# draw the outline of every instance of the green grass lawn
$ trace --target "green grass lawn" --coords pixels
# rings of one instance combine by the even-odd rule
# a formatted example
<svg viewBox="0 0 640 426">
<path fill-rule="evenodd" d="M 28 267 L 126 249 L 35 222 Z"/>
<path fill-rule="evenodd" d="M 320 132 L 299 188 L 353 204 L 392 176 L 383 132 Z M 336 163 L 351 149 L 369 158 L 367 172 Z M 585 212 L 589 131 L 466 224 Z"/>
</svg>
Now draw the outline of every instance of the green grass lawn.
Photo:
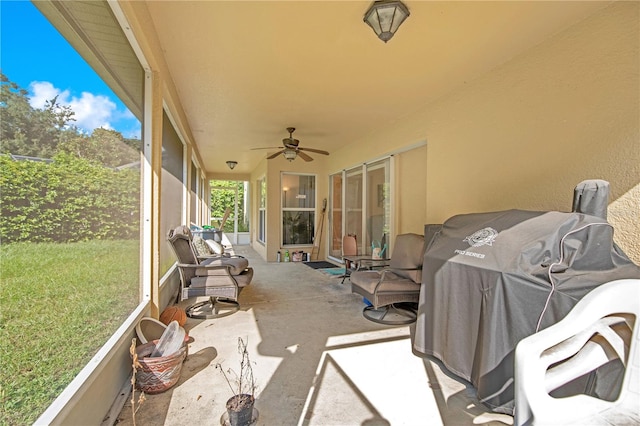
<svg viewBox="0 0 640 426">
<path fill-rule="evenodd" d="M 139 241 L 90 241 L 64 244 L 44 243 L 3 244 L 0 248 L 0 425 L 32 424 L 62 391 L 121 324 L 138 303 L 139 293 Z"/>
</svg>

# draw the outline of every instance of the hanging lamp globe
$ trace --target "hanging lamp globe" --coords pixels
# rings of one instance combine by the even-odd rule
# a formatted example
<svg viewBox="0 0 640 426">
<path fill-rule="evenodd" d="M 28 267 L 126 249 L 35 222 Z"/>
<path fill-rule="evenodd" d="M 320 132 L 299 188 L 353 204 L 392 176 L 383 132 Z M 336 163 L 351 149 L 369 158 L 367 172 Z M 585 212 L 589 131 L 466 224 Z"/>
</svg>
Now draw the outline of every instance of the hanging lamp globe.
<svg viewBox="0 0 640 426">
<path fill-rule="evenodd" d="M 288 160 L 290 161 L 294 160 L 297 156 L 297 152 L 293 149 L 286 148 L 283 152 L 284 157 Z"/>
<path fill-rule="evenodd" d="M 409 10 L 401 1 L 391 0 L 377 0 L 371 5 L 365 14 L 363 19 L 374 31 L 379 38 L 386 43 L 392 38 L 399 27 L 410 14 Z"/>
</svg>

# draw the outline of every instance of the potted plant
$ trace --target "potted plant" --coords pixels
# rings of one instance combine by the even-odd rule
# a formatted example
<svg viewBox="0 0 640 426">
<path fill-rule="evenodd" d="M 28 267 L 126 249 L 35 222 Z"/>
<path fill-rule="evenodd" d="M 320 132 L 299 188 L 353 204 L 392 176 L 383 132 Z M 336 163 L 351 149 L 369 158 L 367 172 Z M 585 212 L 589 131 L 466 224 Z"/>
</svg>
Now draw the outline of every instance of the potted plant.
<svg viewBox="0 0 640 426">
<path fill-rule="evenodd" d="M 238 338 L 238 352 L 240 355 L 240 366 L 239 373 L 230 368 L 225 371 L 220 364 L 216 365 L 221 371 L 233 394 L 226 404 L 228 418 L 230 426 L 246 426 L 251 424 L 254 419 L 254 413 L 255 394 L 257 387 L 248 350 L 247 345 L 242 338 Z"/>
</svg>

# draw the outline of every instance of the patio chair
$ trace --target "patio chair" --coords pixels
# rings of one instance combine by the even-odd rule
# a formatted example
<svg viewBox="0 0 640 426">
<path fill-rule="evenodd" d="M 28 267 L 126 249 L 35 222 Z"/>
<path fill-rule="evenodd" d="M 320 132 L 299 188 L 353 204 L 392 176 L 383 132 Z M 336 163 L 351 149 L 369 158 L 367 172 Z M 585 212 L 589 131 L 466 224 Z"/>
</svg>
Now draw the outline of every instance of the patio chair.
<svg viewBox="0 0 640 426">
<path fill-rule="evenodd" d="M 352 262 L 348 259 L 343 256 L 353 256 L 358 254 L 357 239 L 355 234 L 350 234 L 343 236 L 342 246 L 343 262 L 344 260 L 345 269 L 344 274 L 337 278 L 342 278 L 341 284 L 343 284 L 345 279 L 350 276 L 352 267 L 353 267 Z"/>
<path fill-rule="evenodd" d="M 640 279 L 624 279 L 605 283 L 591 291 L 578 302 L 563 320 L 520 341 L 516 348 L 515 361 L 515 425 L 556 424 L 596 425 L 627 424 L 640 424 Z M 615 395 L 618 386 L 605 387 L 612 380 L 596 379 L 606 383 L 597 397 L 578 392 L 565 392 L 569 396 L 552 394 L 561 387 L 587 375 L 612 361 L 625 367 L 622 380 L 614 375 L 613 383 L 621 383 L 619 394 Z"/>
<path fill-rule="evenodd" d="M 196 303 L 185 309 L 186 315 L 192 318 L 203 319 L 216 318 L 232 314 L 239 309 L 238 297 L 242 289 L 251 283 L 253 275 L 253 269 L 249 267 L 248 259 L 238 256 L 223 256 L 211 257 L 200 261 L 192 244 L 192 235 L 190 229 L 186 226 L 179 226 L 168 232 L 167 238 L 178 260 L 178 265 L 181 281 L 178 301 L 196 297 L 207 296 L 209 300 Z"/>
<path fill-rule="evenodd" d="M 422 276 L 422 267 L 424 251 L 424 236 L 416 234 L 402 234 L 397 236 L 394 249 L 388 266 L 380 270 L 359 270 L 351 273 L 351 282 L 352 292 L 362 295 L 372 305 L 364 307 L 363 316 L 367 319 L 378 323 L 392 325 L 409 324 L 415 321 L 417 316 L 414 306 L 419 300 Z"/>
</svg>

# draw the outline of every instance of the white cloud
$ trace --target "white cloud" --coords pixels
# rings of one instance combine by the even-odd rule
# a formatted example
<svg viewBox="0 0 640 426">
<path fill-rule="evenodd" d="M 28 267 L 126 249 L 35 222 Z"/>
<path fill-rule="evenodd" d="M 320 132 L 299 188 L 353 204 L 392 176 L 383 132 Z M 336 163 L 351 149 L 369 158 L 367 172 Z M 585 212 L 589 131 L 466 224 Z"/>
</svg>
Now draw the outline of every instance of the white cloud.
<svg viewBox="0 0 640 426">
<path fill-rule="evenodd" d="M 61 92 L 61 91 L 53 86 L 50 82 L 46 82 L 34 81 L 30 85 L 32 95 L 30 99 L 30 105 L 34 108 L 40 109 L 44 108 L 46 101 L 49 101 L 55 97 L 59 95 L 59 102 L 63 98 L 68 98 L 70 95 L 68 91 Z"/>
<path fill-rule="evenodd" d="M 110 122 L 113 114 L 116 110 L 116 104 L 106 96 L 98 95 L 97 96 L 87 92 L 83 92 L 80 98 L 73 97 L 69 102 L 70 107 L 75 113 L 75 124 L 79 127 L 88 130 L 92 130 L 101 127 L 109 129 L 113 129 Z"/>
<path fill-rule="evenodd" d="M 97 95 L 87 92 L 82 92 L 80 97 L 72 96 L 68 90 L 63 91 L 53 86 L 50 82 L 42 81 L 35 81 L 29 85 L 32 95 L 30 99 L 30 105 L 34 108 L 42 109 L 46 102 L 57 96 L 58 103 L 65 106 L 69 106 L 74 113 L 74 119 L 71 123 L 89 134 L 96 128 L 115 129 L 113 123 L 127 116 L 127 111 L 118 111 L 117 106 L 111 99 L 103 95 Z"/>
</svg>

